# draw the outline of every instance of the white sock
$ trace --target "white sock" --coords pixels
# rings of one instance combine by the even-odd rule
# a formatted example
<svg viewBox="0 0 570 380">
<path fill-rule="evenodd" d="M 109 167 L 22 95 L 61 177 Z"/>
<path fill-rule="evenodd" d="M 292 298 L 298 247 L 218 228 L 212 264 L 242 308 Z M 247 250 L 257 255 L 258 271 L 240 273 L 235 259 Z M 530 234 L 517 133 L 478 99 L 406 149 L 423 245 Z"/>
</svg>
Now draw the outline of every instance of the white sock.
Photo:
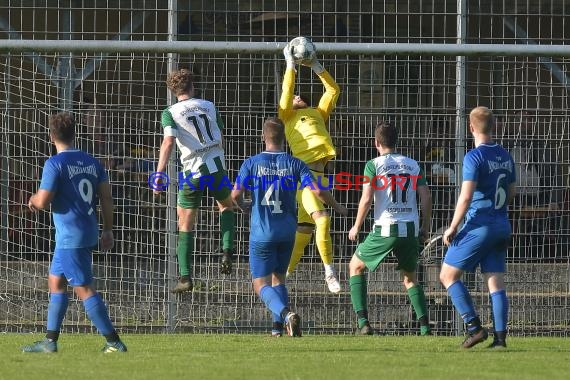
<svg viewBox="0 0 570 380">
<path fill-rule="evenodd" d="M 324 266 L 325 272 L 325 276 L 332 275 L 330 274 L 335 274 L 335 271 L 332 265 L 333 264 L 323 264 Z"/>
</svg>

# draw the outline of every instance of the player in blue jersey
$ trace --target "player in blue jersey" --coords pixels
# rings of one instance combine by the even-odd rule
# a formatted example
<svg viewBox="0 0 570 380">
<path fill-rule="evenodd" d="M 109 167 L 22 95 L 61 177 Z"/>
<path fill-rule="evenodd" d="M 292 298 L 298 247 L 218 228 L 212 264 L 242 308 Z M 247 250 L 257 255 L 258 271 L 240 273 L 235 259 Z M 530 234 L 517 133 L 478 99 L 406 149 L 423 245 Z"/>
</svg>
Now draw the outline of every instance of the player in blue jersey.
<svg viewBox="0 0 570 380">
<path fill-rule="evenodd" d="M 515 166 L 512 158 L 508 152 L 492 140 L 492 132 L 494 125 L 494 116 L 487 107 L 476 107 L 471 111 L 469 119 L 471 133 L 474 138 L 475 148 L 466 154 L 463 164 L 463 178 L 460 194 L 451 224 L 444 233 L 443 240 L 449 247 L 443 262 L 440 274 L 440 280 L 447 290 L 452 302 L 466 324 L 468 335 L 462 344 L 463 348 L 469 348 L 487 339 L 488 333 L 481 323 L 473 305 L 472 299 L 461 278 L 463 271 L 472 271 L 479 265 L 489 289 L 493 314 L 494 341 L 488 348 L 497 348 L 506 347 L 507 322 L 508 318 L 508 300 L 505 289 L 504 279 L 506 255 L 511 235 L 511 227 L 508 217 L 508 205 L 516 195 L 515 180 Z M 459 227 L 465 217 L 465 223 L 458 233 Z"/>
<path fill-rule="evenodd" d="M 315 179 L 307 165 L 300 160 L 286 153 L 283 147 L 285 140 L 285 126 L 279 118 L 268 118 L 263 125 L 263 137 L 266 147 L 265 151 L 244 161 L 241 167 L 231 197 L 242 210 L 251 210 L 250 253 L 250 270 L 252 274 L 254 290 L 273 314 L 273 325 L 272 336 L 282 336 L 284 322 L 289 336 L 301 337 L 301 320 L 299 315 L 288 309 L 288 294 L 285 282 L 285 276 L 294 245 L 297 219 L 296 192 L 299 182 L 301 187 L 309 187 L 317 197 L 343 215 L 347 215 L 347 209 L 336 202 L 329 191 L 322 189 L 322 179 Z M 243 195 L 246 190 L 251 191 L 251 204 L 244 201 Z"/>
<path fill-rule="evenodd" d="M 88 317 L 107 341 L 102 351 L 107 353 L 128 351 L 126 347 L 120 339 L 111 322 L 104 302 L 93 286 L 92 259 L 92 251 L 97 245 L 98 237 L 97 202 L 101 201 L 103 229 L 99 242 L 101 251 L 110 250 L 113 246 L 113 205 L 110 186 L 107 175 L 97 159 L 74 148 L 75 130 L 75 123 L 70 114 L 62 112 L 49 117 L 50 138 L 58 153 L 47 160 L 44 166 L 39 190 L 29 200 L 28 207 L 34 212 L 51 207 L 56 233 L 56 244 L 49 272 L 48 283 L 50 294 L 47 319 L 47 335 L 42 341 L 23 347 L 23 352 L 57 352 L 57 344 L 63 319 L 68 306 L 67 284 L 71 285 L 78 297 L 82 300 Z"/>
</svg>

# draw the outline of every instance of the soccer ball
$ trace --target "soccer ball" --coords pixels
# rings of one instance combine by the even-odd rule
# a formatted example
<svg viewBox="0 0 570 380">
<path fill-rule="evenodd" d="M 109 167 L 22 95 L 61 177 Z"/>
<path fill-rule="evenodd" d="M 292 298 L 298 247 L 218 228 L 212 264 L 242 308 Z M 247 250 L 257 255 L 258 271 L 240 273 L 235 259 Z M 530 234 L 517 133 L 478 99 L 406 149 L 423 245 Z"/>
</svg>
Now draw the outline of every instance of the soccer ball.
<svg viewBox="0 0 570 380">
<path fill-rule="evenodd" d="M 299 64 L 308 63 L 314 59 L 316 55 L 316 49 L 314 44 L 309 38 L 305 37 L 297 37 L 291 40 L 289 44 L 292 48 L 292 55 L 295 63 Z"/>
</svg>

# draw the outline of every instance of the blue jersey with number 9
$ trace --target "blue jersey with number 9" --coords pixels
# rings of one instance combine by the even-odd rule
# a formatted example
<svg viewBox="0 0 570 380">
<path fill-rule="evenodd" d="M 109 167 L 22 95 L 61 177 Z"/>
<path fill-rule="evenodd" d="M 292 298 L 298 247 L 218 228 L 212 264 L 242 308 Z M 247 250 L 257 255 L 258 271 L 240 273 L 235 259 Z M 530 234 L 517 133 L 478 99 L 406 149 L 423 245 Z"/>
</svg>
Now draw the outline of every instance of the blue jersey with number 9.
<svg viewBox="0 0 570 380">
<path fill-rule="evenodd" d="M 469 208 L 467 214 L 467 221 L 475 221 L 482 224 L 487 224 L 487 222 L 505 220 L 508 224 L 508 187 L 516 181 L 515 166 L 512 157 L 504 148 L 497 144 L 480 144 L 478 147 L 468 152 L 465 157 L 463 164 L 463 181 L 476 181 L 477 185 Z"/>
<path fill-rule="evenodd" d="M 65 150 L 48 159 L 44 165 L 40 189 L 55 193 L 51 206 L 56 233 L 56 248 L 90 248 L 97 245 L 98 237 L 98 225 L 96 209 L 98 198 L 98 187 L 101 182 L 108 181 L 107 174 L 97 159 L 86 153 L 79 150 Z"/>
<path fill-rule="evenodd" d="M 294 240 L 297 223 L 296 192 L 299 183 L 303 186 L 311 185 L 314 178 L 307 165 L 300 160 L 284 152 L 270 152 L 266 151 L 245 160 L 241 167 L 236 181 L 238 186 L 250 191 L 252 200 L 250 230 L 250 240 L 258 242 L 269 242 L 290 241 Z"/>
</svg>

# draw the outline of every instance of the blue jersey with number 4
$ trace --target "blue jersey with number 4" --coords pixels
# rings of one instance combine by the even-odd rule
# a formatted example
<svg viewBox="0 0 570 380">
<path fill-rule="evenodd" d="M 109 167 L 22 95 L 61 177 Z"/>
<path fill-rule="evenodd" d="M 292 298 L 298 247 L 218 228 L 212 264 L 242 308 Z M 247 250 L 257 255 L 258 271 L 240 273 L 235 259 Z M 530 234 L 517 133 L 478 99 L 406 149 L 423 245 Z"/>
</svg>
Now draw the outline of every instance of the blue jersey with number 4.
<svg viewBox="0 0 570 380">
<path fill-rule="evenodd" d="M 305 186 L 310 185 L 314 178 L 307 165 L 300 160 L 284 152 L 263 152 L 244 161 L 240 169 L 236 184 L 244 189 L 251 191 L 252 205 L 250 227 L 250 240 L 258 242 L 294 241 L 297 224 L 296 191 L 299 182 Z"/>
<path fill-rule="evenodd" d="M 491 222 L 505 221 L 509 223 L 507 210 L 508 204 L 508 187 L 516 181 L 515 166 L 513 160 L 509 153 L 498 144 L 481 144 L 466 154 L 463 165 L 463 181 L 476 181 L 477 183 L 470 206 L 467 213 L 467 221 L 474 221 L 481 224 L 487 224 Z"/>
<path fill-rule="evenodd" d="M 108 181 L 106 172 L 95 158 L 79 150 L 65 150 L 48 159 L 44 165 L 40 189 L 46 190 L 54 194 L 51 206 L 56 233 L 56 248 L 90 248 L 97 245 L 98 237 L 98 225 L 96 209 L 98 198 L 98 187 L 101 182 Z"/>
</svg>

